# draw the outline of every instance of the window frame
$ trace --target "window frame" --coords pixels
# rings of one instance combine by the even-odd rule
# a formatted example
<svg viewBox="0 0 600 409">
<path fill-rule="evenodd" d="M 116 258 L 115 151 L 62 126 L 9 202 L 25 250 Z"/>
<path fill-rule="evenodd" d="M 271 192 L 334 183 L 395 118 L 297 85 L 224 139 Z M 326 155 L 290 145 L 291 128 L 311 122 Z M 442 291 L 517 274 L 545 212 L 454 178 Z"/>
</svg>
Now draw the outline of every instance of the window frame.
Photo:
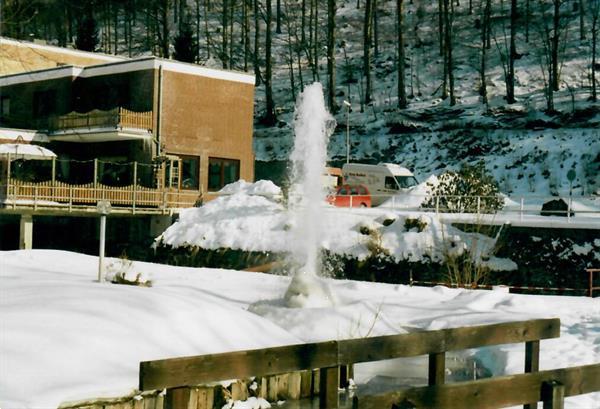
<svg viewBox="0 0 600 409">
<path fill-rule="evenodd" d="M 226 184 L 234 182 L 240 180 L 241 165 L 241 161 L 239 159 L 216 157 L 208 157 L 208 175 L 207 192 L 217 192 L 223 188 Z M 234 177 L 235 180 L 225 183 L 225 168 L 224 164 L 236 164 L 236 173 Z M 220 167 L 219 170 L 219 187 L 215 187 L 212 182 L 211 178 L 215 175 L 211 172 L 211 166 L 216 163 L 218 163 Z"/>
<path fill-rule="evenodd" d="M 179 189 L 184 190 L 199 191 L 201 186 L 201 160 L 200 156 L 196 155 L 178 155 L 180 163 L 179 166 Z M 183 183 L 184 181 L 184 162 L 187 160 L 194 160 L 197 162 L 196 171 L 196 185 L 189 187 L 185 187 Z"/>
</svg>

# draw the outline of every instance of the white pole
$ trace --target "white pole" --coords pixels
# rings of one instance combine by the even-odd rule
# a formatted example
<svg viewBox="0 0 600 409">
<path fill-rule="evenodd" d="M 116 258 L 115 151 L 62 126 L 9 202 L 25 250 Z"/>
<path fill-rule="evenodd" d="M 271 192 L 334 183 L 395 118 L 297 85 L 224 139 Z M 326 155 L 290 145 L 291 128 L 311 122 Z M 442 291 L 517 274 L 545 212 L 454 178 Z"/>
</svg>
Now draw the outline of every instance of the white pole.
<svg viewBox="0 0 600 409">
<path fill-rule="evenodd" d="M 106 215 L 102 214 L 100 218 L 99 254 L 98 278 L 98 282 L 102 282 L 103 280 L 104 261 L 105 247 L 106 220 Z"/>
</svg>

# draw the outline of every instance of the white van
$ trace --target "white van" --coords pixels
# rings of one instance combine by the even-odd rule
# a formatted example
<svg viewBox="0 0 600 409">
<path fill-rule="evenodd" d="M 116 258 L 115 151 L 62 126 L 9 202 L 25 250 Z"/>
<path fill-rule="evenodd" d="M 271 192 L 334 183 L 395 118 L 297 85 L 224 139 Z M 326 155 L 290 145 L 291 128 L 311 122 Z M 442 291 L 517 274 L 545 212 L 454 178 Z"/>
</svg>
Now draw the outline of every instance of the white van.
<svg viewBox="0 0 600 409">
<path fill-rule="evenodd" d="M 387 200 L 392 196 L 400 193 L 418 184 L 416 179 L 410 170 L 396 164 L 382 163 L 375 165 L 355 163 L 348 163 L 343 165 L 342 172 L 344 183 L 349 184 L 363 184 L 368 188 L 371 194 L 371 198 L 372 206 L 377 206 Z"/>
</svg>

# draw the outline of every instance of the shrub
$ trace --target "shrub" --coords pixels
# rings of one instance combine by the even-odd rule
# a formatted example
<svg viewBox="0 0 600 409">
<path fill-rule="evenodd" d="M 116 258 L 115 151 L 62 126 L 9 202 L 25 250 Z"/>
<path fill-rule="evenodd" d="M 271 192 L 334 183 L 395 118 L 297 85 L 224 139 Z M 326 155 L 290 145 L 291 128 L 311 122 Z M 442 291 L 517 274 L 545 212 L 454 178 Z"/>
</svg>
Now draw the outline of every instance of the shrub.
<svg viewBox="0 0 600 409">
<path fill-rule="evenodd" d="M 452 171 L 447 171 L 439 177 L 439 185 L 432 187 L 432 195 L 423 203 L 422 207 L 427 208 L 436 208 L 437 206 L 444 211 L 454 213 L 482 212 L 489 213 L 499 211 L 503 206 L 503 200 L 499 195 L 499 189 L 498 184 L 494 179 L 492 175 L 488 173 L 483 162 L 480 162 L 475 165 L 464 164 L 458 172 Z"/>
</svg>

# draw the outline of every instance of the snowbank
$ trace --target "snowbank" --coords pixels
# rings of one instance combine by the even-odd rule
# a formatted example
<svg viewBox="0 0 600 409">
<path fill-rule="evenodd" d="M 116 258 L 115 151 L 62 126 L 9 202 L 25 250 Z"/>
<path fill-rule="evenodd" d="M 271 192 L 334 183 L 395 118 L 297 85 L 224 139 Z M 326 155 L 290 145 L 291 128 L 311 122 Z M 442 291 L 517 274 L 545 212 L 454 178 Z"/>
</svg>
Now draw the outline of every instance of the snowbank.
<svg viewBox="0 0 600 409">
<path fill-rule="evenodd" d="M 317 341 L 400 333 L 409 328 L 433 329 L 549 317 L 561 318 L 561 339 L 541 341 L 541 370 L 600 362 L 600 304 L 597 299 L 578 297 L 528 296 L 492 291 L 476 291 L 441 287 L 425 288 L 339 280 L 326 280 L 337 299 L 336 305 L 324 308 L 304 309 L 283 308 L 282 297 L 291 279 L 282 276 L 214 269 L 183 268 L 136 262 L 132 264 L 132 271 L 141 271 L 153 280 L 153 288 L 95 283 L 98 258 L 63 251 L 33 250 L 0 253 L 0 327 L 2 331 L 0 346 L 0 404 L 2 408 L 56 407 L 63 401 L 125 395 L 137 387 L 139 362 L 145 360 Z M 524 349 L 522 344 L 471 351 L 495 374 L 522 372 Z M 359 385 L 368 382 L 378 373 L 398 377 L 407 376 L 394 365 L 383 362 L 356 367 L 355 379 Z M 600 393 L 567 399 L 566 408 L 600 408 Z"/>
</svg>

